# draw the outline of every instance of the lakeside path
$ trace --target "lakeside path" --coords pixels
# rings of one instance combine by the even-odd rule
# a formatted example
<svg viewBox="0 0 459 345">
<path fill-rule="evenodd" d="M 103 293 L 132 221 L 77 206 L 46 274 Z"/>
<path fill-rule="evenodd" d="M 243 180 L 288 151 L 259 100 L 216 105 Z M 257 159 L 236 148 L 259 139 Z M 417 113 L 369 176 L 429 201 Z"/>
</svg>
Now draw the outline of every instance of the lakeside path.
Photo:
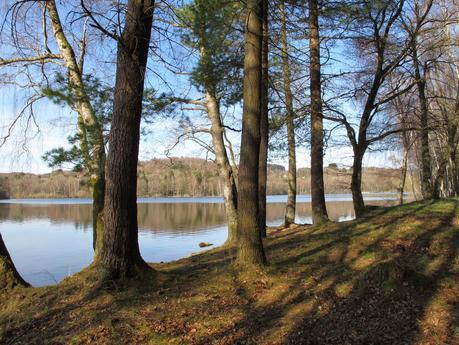
<svg viewBox="0 0 459 345">
<path fill-rule="evenodd" d="M 187 258 L 165 264 L 153 265 L 158 273 L 154 283 L 141 282 L 122 287 L 114 284 L 100 286 L 88 280 L 86 271 L 66 279 L 57 285 L 41 288 L 16 289 L 0 295 L 0 344 L 311 344 L 418 344 L 459 344 L 459 202 L 456 198 L 433 202 L 410 203 L 403 206 L 371 209 L 365 217 L 352 221 L 328 224 L 320 227 L 308 226 L 272 230 L 265 241 L 269 265 L 265 271 L 240 274 L 232 268 L 234 250 L 221 247 Z"/>
</svg>

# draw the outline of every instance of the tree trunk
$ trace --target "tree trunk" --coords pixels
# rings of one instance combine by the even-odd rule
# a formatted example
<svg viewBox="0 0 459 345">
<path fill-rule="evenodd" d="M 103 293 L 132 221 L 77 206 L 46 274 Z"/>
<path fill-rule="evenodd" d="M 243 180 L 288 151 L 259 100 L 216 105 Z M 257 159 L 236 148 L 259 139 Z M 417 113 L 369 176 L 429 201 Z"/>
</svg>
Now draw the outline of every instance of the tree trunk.
<svg viewBox="0 0 459 345">
<path fill-rule="evenodd" d="M 420 122 L 421 128 L 420 132 L 421 150 L 421 191 L 424 199 L 428 199 L 432 197 L 432 176 L 431 159 L 429 147 L 429 135 L 428 124 L 429 116 L 427 104 L 427 99 L 425 91 L 426 84 L 425 80 L 421 75 L 415 40 L 413 40 L 413 47 L 412 45 L 414 69 L 417 86 L 418 96 L 420 104 Z"/>
<path fill-rule="evenodd" d="M 408 160 L 408 155 L 409 151 L 408 146 L 404 143 L 403 148 L 404 150 L 403 155 L 403 159 L 402 164 L 400 181 L 399 188 L 399 200 L 400 204 L 404 204 L 404 189 L 406 181 L 407 172 Z M 403 133 L 404 137 L 407 133 Z"/>
<path fill-rule="evenodd" d="M 266 237 L 266 200 L 267 178 L 268 143 L 269 137 L 268 110 L 268 86 L 269 82 L 268 73 L 268 42 L 269 38 L 268 23 L 268 1 L 264 1 L 262 7 L 262 30 L 263 34 L 262 43 L 262 52 L 261 63 L 262 67 L 261 104 L 260 133 L 259 171 L 259 226 L 262 237 Z"/>
<path fill-rule="evenodd" d="M 320 49 L 319 28 L 318 19 L 319 15 L 318 10 L 318 0 L 309 0 L 309 16 L 310 38 L 309 42 L 310 50 L 310 82 L 311 104 L 311 187 L 312 219 L 314 224 L 319 224 L 328 221 L 328 217 L 325 200 L 323 169 L 323 120 L 322 113 L 321 80 Z"/>
<path fill-rule="evenodd" d="M 79 129 L 85 131 L 85 141 L 81 143 L 82 151 L 86 154 L 89 165 L 89 170 L 91 177 L 91 184 L 93 192 L 93 245 L 97 256 L 101 237 L 103 237 L 104 228 L 103 219 L 103 210 L 105 190 L 105 165 L 106 157 L 102 127 L 98 119 L 87 94 L 83 81 L 82 66 L 79 66 L 73 49 L 65 36 L 57 8 L 54 0 L 46 0 L 46 5 L 54 35 L 68 72 L 68 81 L 72 94 L 74 105 L 74 109 L 78 112 L 79 122 L 81 117 L 84 128 Z M 90 158 L 88 141 L 91 141 L 92 158 Z"/>
<path fill-rule="evenodd" d="M 103 238 L 104 229 L 103 212 L 104 208 L 105 192 L 105 167 L 98 171 L 95 175 L 92 182 L 92 191 L 93 207 L 92 211 L 93 219 L 93 248 L 95 252 L 95 255 L 97 255 L 101 247 Z"/>
<path fill-rule="evenodd" d="M 207 90 L 206 95 L 207 102 L 206 106 L 208 116 L 211 122 L 211 135 L 217 163 L 221 176 L 223 177 L 225 182 L 224 189 L 224 201 L 228 224 L 228 235 L 227 244 L 235 244 L 237 237 L 237 191 L 235 179 L 230 162 L 229 161 L 224 142 L 224 129 L 222 124 L 219 106 L 217 97 Z"/>
<path fill-rule="evenodd" d="M 104 215 L 105 228 L 102 245 L 99 254 L 96 258 L 96 267 L 100 268 L 104 279 L 123 279 L 137 276 L 147 271 L 150 267 L 141 258 L 138 241 L 137 206 L 136 200 L 137 178 L 137 171 L 143 91 L 153 16 L 154 1 L 128 0 L 124 29 L 118 45 L 116 78 L 113 115 L 111 126 L 106 178 L 105 206 Z"/>
<path fill-rule="evenodd" d="M 456 197 L 459 196 L 459 167 L 457 151 L 457 142 L 454 142 L 454 147 L 451 148 L 451 162 L 453 172 L 453 176 L 454 182 L 453 181 L 454 190 L 454 194 Z M 455 134 L 457 135 L 458 128 L 459 114 L 459 74 L 458 76 L 458 82 L 456 94 L 456 105 L 455 105 L 453 118 L 455 130 Z"/>
<path fill-rule="evenodd" d="M 355 214 L 357 218 L 362 216 L 365 210 L 365 206 L 361 189 L 362 169 L 363 158 L 365 150 L 359 147 L 355 147 L 354 151 L 353 170 L 351 180 L 351 189 Z"/>
<path fill-rule="evenodd" d="M 441 159 L 433 185 L 432 192 L 432 199 L 436 200 L 440 199 L 441 195 L 441 186 L 443 179 L 444 181 L 447 166 L 447 162 L 448 160 L 443 157 L 441 157 Z"/>
<path fill-rule="evenodd" d="M 9 289 L 17 286 L 21 286 L 25 287 L 30 286 L 20 275 L 15 267 L 0 233 L 0 291 L 5 289 Z"/>
<path fill-rule="evenodd" d="M 456 93 L 455 107 L 453 117 L 453 128 L 451 128 L 449 133 L 450 139 L 454 139 L 453 140 L 450 145 L 450 155 L 452 174 L 453 182 L 454 196 L 459 197 L 459 167 L 457 149 L 458 142 L 456 137 L 458 134 L 459 109 L 459 72 L 457 76 L 458 77 L 457 82 L 458 82 L 457 86 Z M 454 134 L 454 138 L 450 138 L 452 134 Z"/>
<path fill-rule="evenodd" d="M 281 29 L 281 42 L 282 50 L 281 55 L 282 57 L 285 103 L 287 114 L 287 131 L 288 153 L 288 165 L 287 182 L 288 188 L 287 197 L 287 201 L 284 220 L 284 226 L 288 227 L 295 222 L 296 202 L 296 159 L 295 134 L 294 119 L 293 98 L 291 90 L 290 71 L 288 49 L 285 8 L 284 1 L 280 0 L 279 6 Z"/>
<path fill-rule="evenodd" d="M 406 181 L 408 166 L 408 162 L 410 146 L 410 139 L 408 131 L 403 131 L 401 134 L 402 145 L 403 149 L 403 154 L 401 170 L 401 174 L 399 186 L 399 202 L 401 206 L 404 202 L 404 193 Z M 406 129 L 406 120 L 404 116 L 406 114 L 402 114 L 401 120 L 401 125 L 403 129 Z"/>
<path fill-rule="evenodd" d="M 457 159 L 457 154 L 456 154 L 450 158 L 451 163 L 452 183 L 452 190 L 451 197 L 458 197 L 459 195 L 459 169 Z"/>
<path fill-rule="evenodd" d="M 239 172 L 238 179 L 238 242 L 237 265 L 242 266 L 265 266 L 266 260 L 259 225 L 259 195 L 258 190 L 260 134 L 261 87 L 262 27 L 262 4 L 266 0 L 247 0 L 246 7 L 245 51 L 244 62 L 243 119 L 242 127 Z"/>
<path fill-rule="evenodd" d="M 457 170 L 456 161 L 457 157 L 458 133 L 458 128 L 457 121 L 459 113 L 459 106 L 456 100 L 456 106 L 455 113 L 453 119 L 452 118 L 453 123 L 449 123 L 447 131 L 448 135 L 447 141 L 447 145 L 445 149 L 447 152 L 447 157 L 444 158 L 445 164 L 443 175 L 445 175 L 446 175 L 448 162 L 450 163 L 451 171 L 451 181 L 452 189 L 449 196 L 455 196 L 457 188 L 458 181 L 457 180 Z M 434 185 L 433 198 L 438 198 L 440 193 L 434 189 L 438 189 L 437 183 L 438 175 L 435 180 Z M 445 180 L 445 176 L 441 177 Z M 458 91 L 459 94 L 459 88 Z"/>
</svg>

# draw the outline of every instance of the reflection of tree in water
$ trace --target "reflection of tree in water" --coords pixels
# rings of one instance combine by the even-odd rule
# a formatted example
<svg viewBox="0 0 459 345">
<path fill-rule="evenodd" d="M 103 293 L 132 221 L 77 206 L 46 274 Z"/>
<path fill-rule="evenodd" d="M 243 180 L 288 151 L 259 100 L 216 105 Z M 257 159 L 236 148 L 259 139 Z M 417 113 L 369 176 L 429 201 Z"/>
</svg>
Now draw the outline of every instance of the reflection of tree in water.
<svg viewBox="0 0 459 345">
<path fill-rule="evenodd" d="M 353 219 L 355 216 L 352 201 L 340 201 L 338 202 L 327 202 L 327 208 L 328 214 L 331 220 L 336 221 Z M 267 221 L 271 222 L 279 220 L 279 221 L 283 222 L 283 220 L 285 209 L 285 204 L 281 203 L 269 203 L 267 210 Z M 297 203 L 296 209 L 296 213 L 298 218 L 310 218 L 312 213 L 311 208 L 311 203 Z M 388 200 L 384 201 L 373 201 L 369 204 L 374 205 L 379 205 L 384 206 L 393 205 L 397 203 L 396 201 L 391 201 Z"/>
<path fill-rule="evenodd" d="M 169 232 L 185 232 L 182 230 L 193 230 L 206 229 L 217 226 L 224 225 L 226 221 L 223 203 L 153 203 L 151 204 L 143 203 L 138 205 L 138 212 L 139 226 L 142 230 L 146 229 L 159 230 L 166 230 Z"/>
<path fill-rule="evenodd" d="M 92 227 L 92 205 L 88 204 L 8 204 L 0 204 L 0 221 L 4 221 L 6 220 L 20 223 L 35 220 L 46 219 L 55 224 L 68 223 L 70 222 L 74 224 L 75 228 L 87 230 Z"/>
<path fill-rule="evenodd" d="M 226 221 L 223 203 L 139 203 L 138 210 L 139 227 L 144 231 L 166 231 L 172 233 L 186 233 L 190 231 L 194 232 L 225 225 Z M 90 230 L 92 223 L 92 205 L 88 204 L 0 204 L 0 221 L 6 220 L 20 223 L 40 219 L 46 219 L 57 225 L 63 223 L 73 223 L 76 229 Z M 328 202 L 327 207 L 329 215 L 332 220 L 340 220 L 354 218 L 352 202 L 341 201 L 339 202 Z M 285 203 L 269 203 L 267 209 L 267 222 L 273 222 L 284 219 Z M 311 217 L 311 203 L 297 203 L 297 215 L 302 218 Z M 373 205 L 387 205 L 395 202 L 383 201 L 374 202 Z"/>
<path fill-rule="evenodd" d="M 225 225 L 226 221 L 223 203 L 142 203 L 138 205 L 138 211 L 139 227 L 143 230 L 157 230 L 182 233 L 192 230 L 194 231 L 203 230 L 213 227 Z M 39 205 L 33 204 L 0 204 L 0 221 L 6 220 L 20 223 L 30 221 L 44 219 L 49 220 L 53 223 L 57 224 L 66 223 L 72 223 L 78 229 L 90 229 L 92 225 L 92 205 L 88 204 L 43 204 Z"/>
</svg>

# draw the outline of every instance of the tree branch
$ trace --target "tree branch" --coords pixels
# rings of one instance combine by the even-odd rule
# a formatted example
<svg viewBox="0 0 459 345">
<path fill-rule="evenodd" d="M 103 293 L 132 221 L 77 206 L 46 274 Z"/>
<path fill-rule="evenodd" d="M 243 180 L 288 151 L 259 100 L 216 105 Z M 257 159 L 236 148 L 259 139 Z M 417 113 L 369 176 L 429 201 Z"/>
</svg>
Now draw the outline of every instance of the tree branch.
<svg viewBox="0 0 459 345">
<path fill-rule="evenodd" d="M 4 59 L 0 58 L 0 66 L 4 66 L 13 64 L 17 63 L 30 62 L 40 62 L 42 63 L 51 60 L 59 60 L 63 58 L 61 54 L 43 54 L 45 55 L 40 55 L 33 57 L 23 57 L 8 59 Z"/>
</svg>

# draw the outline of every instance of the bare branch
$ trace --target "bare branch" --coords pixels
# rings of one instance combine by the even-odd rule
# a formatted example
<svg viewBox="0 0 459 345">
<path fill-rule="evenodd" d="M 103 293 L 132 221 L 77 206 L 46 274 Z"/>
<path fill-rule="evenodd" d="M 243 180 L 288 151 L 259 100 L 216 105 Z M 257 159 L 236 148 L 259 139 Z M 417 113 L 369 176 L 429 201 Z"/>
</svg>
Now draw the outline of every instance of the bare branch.
<svg viewBox="0 0 459 345">
<path fill-rule="evenodd" d="M 59 60 L 60 60 L 64 57 L 60 54 L 43 54 L 45 55 L 41 55 L 32 57 L 21 57 L 9 59 L 4 59 L 0 58 L 0 66 L 4 66 L 18 63 L 31 62 L 38 62 L 43 63 L 48 61 Z"/>
</svg>

